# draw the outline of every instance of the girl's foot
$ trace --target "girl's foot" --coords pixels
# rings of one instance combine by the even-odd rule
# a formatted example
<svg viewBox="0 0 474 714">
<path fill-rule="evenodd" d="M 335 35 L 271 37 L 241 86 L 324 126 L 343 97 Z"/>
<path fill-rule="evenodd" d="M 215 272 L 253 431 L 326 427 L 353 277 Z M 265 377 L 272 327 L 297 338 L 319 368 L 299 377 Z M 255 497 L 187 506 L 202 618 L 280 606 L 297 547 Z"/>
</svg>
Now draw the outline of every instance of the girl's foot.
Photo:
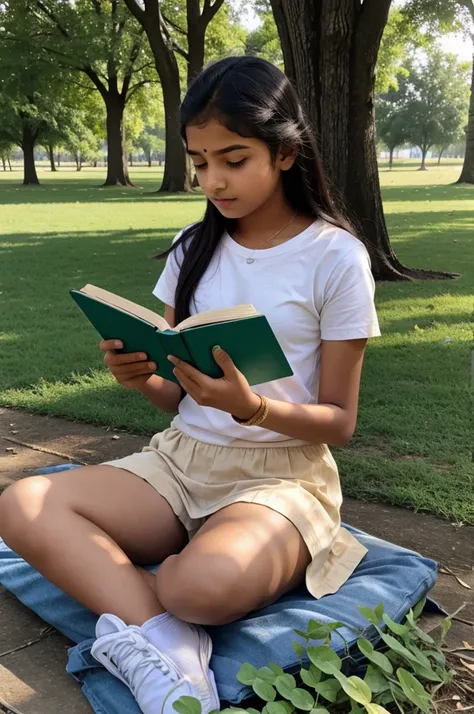
<svg viewBox="0 0 474 714">
<path fill-rule="evenodd" d="M 172 704 L 183 695 L 192 696 L 201 702 L 202 714 L 206 714 L 215 709 L 219 709 L 219 702 L 213 672 L 208 668 L 212 650 L 212 643 L 207 633 L 200 627 L 179 621 L 181 631 L 186 634 L 186 642 L 183 648 L 183 641 L 176 647 L 177 657 L 168 649 L 168 654 L 158 648 L 146 637 L 142 628 L 134 625 L 128 626 L 116 616 L 109 614 L 100 616 L 96 626 L 97 639 L 91 650 L 93 656 L 109 671 L 128 686 L 144 714 L 176 714 Z M 179 653 L 185 652 L 184 664 L 180 662 Z"/>
</svg>

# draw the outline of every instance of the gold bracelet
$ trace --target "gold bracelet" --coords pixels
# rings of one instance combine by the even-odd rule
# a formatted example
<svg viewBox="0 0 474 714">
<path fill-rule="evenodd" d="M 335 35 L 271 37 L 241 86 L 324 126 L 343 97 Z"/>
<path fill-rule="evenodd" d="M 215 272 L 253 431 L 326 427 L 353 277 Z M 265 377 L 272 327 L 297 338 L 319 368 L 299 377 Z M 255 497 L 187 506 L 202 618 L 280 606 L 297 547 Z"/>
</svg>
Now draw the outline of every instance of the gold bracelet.
<svg viewBox="0 0 474 714">
<path fill-rule="evenodd" d="M 244 426 L 259 426 L 266 418 L 268 414 L 269 408 L 268 400 L 262 395 L 258 395 L 261 401 L 261 405 L 257 411 L 251 419 L 244 421 L 234 416 L 233 418 L 239 425 Z"/>
</svg>

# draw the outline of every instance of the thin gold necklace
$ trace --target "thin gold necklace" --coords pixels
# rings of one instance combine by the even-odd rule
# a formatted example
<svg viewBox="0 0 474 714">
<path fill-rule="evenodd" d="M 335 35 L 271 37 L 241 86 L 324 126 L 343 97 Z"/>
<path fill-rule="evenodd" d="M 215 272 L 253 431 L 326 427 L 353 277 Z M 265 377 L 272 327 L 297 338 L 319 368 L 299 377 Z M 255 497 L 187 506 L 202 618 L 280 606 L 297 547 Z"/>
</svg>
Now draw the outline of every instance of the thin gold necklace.
<svg viewBox="0 0 474 714">
<path fill-rule="evenodd" d="M 295 219 L 297 213 L 296 210 L 294 214 L 289 222 L 275 233 L 268 238 L 263 241 L 253 249 L 251 256 L 247 257 L 246 262 L 247 264 L 251 264 L 255 262 L 255 260 L 253 257 L 254 253 L 264 245 L 275 238 L 291 225 Z M 237 239 L 237 242 L 243 247 L 247 247 L 240 241 L 242 240 Z"/>
</svg>

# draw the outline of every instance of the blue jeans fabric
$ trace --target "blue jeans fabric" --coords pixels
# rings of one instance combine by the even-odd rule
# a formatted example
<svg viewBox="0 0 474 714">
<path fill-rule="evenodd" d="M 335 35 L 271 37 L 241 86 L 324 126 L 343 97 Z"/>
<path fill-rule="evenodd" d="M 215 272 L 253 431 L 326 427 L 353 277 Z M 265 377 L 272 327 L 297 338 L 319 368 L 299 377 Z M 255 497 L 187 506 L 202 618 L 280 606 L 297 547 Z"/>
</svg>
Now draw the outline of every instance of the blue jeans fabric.
<svg viewBox="0 0 474 714">
<path fill-rule="evenodd" d="M 338 592 L 315 600 L 303 585 L 264 609 L 254 612 L 242 619 L 224 626 L 206 628 L 213 641 L 213 656 L 211 662 L 221 700 L 235 705 L 252 695 L 251 689 L 237 681 L 236 675 L 242 663 L 249 661 L 258 668 L 274 661 L 291 673 L 299 670 L 299 663 L 291 644 L 297 637 L 291 630 L 305 630 L 310 619 L 326 622 L 343 621 L 348 627 L 340 630 L 350 647 L 357 637 L 350 628 L 365 628 L 367 623 L 357 609 L 358 604 L 373 608 L 382 601 L 388 615 L 395 621 L 401 621 L 409 608 L 429 592 L 436 582 L 437 567 L 435 562 L 416 553 L 374 537 L 343 524 L 369 550 L 355 571 Z M 0 584 L 13 593 L 21 602 L 77 645 L 69 648 L 67 670 L 81 685 L 84 694 L 97 714 L 141 714 L 139 709 L 127 687 L 101 666 L 91 655 L 90 649 L 93 642 L 97 616 L 54 586 L 0 540 Z M 37 474 L 55 472 L 77 467 L 70 464 L 36 470 Z M 340 653 L 343 648 L 343 640 L 334 634 L 330 645 Z M 370 626 L 364 634 L 375 642 L 378 633 Z M 437 609 L 436 603 L 428 600 L 428 608 Z M 148 569 L 155 572 L 159 565 Z"/>
<path fill-rule="evenodd" d="M 206 628 L 212 638 L 214 647 L 211 665 L 216 677 L 219 694 L 222 700 L 235 704 L 250 696 L 252 690 L 235 679 L 242 662 L 249 661 L 257 667 L 276 662 L 289 672 L 296 672 L 299 664 L 292 647 L 292 641 L 298 639 L 292 629 L 305 630 L 311 618 L 325 622 L 342 621 L 350 627 L 362 628 L 368 625 L 356 608 L 360 604 L 373 608 L 382 600 L 386 611 L 394 621 L 401 621 L 408 610 L 434 586 L 436 579 L 436 563 L 413 552 L 378 539 L 345 525 L 368 549 L 368 553 L 353 574 L 337 593 L 314 600 L 303 586 L 286 595 L 275 603 L 236 622 L 223 626 Z M 58 589 L 12 551 L 0 539 L 0 583 L 29 608 L 75 643 L 68 653 L 67 671 L 80 683 L 84 694 L 97 714 L 141 714 L 128 688 L 93 659 L 90 653 L 97 616 Z M 349 644 L 355 641 L 355 633 L 344 627 L 341 631 Z M 332 645 L 336 651 L 342 651 L 342 640 L 334 635 Z M 377 634 L 373 630 L 366 635 L 375 639 Z"/>
</svg>

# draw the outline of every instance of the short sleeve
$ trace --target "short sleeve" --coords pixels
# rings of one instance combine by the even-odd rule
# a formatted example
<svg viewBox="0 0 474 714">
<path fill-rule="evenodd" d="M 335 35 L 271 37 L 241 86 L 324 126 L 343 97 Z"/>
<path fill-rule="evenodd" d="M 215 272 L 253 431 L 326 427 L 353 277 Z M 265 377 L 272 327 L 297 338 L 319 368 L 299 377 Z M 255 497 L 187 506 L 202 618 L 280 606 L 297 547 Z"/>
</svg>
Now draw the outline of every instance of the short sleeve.
<svg viewBox="0 0 474 714">
<path fill-rule="evenodd" d="M 153 290 L 153 295 L 170 307 L 175 307 L 175 297 L 177 284 L 178 282 L 180 269 L 183 257 L 183 250 L 181 245 L 167 256 L 165 266 Z M 173 245 L 181 236 L 184 231 L 180 231 L 172 241 Z"/>
<path fill-rule="evenodd" d="M 321 340 L 345 340 L 375 337 L 381 335 L 374 301 L 375 285 L 371 270 L 370 258 L 364 245 L 360 243 L 347 253 L 336 265 L 329 276 L 325 286 L 323 303 L 320 316 L 320 322 Z"/>
</svg>

